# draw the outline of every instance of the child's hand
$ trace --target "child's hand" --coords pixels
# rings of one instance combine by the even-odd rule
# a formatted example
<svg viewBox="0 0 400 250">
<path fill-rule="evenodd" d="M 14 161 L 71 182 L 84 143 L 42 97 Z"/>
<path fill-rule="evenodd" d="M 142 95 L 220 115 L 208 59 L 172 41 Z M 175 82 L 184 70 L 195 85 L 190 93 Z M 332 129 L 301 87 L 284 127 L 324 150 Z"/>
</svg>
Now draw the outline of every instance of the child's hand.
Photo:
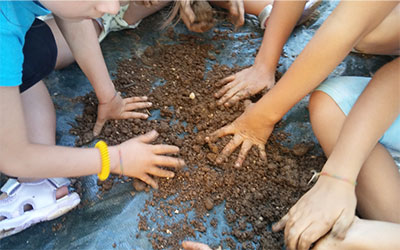
<svg viewBox="0 0 400 250">
<path fill-rule="evenodd" d="M 313 188 L 306 193 L 289 211 L 280 221 L 273 226 L 273 231 L 279 231 L 285 228 L 285 243 L 288 249 L 309 249 L 311 245 L 331 230 L 331 235 L 343 240 L 348 229 L 351 225 L 355 217 L 356 199 L 354 187 L 347 183 L 328 177 L 321 177 Z"/>
<path fill-rule="evenodd" d="M 243 25 L 244 23 L 244 15 L 245 13 L 243 0 L 229 0 L 229 11 L 232 23 L 237 27 L 239 27 Z"/>
<path fill-rule="evenodd" d="M 201 243 L 190 241 L 183 241 L 182 243 L 182 247 L 186 250 L 212 250 L 208 245 Z"/>
<path fill-rule="evenodd" d="M 133 110 L 147 108 L 152 106 L 152 102 L 147 102 L 147 96 L 139 97 L 122 98 L 119 92 L 117 92 L 113 99 L 107 103 L 101 104 L 98 105 L 97 119 L 94 127 L 93 132 L 95 136 L 99 135 L 106 121 L 110 119 L 132 119 L 134 118 L 145 119 L 149 118 L 147 114 L 137 112 L 133 112 Z"/>
<path fill-rule="evenodd" d="M 195 22 L 196 18 L 196 16 L 192 8 L 191 4 L 194 0 L 181 0 L 180 2 L 179 0 L 180 8 L 180 16 L 182 20 L 190 31 L 195 32 L 201 33 L 209 29 L 210 27 L 210 23 L 206 22 Z"/>
<path fill-rule="evenodd" d="M 273 129 L 274 125 L 266 126 L 260 124 L 266 124 L 257 120 L 258 117 L 251 114 L 252 106 L 251 102 L 247 100 L 245 103 L 247 107 L 246 108 L 245 112 L 232 123 L 221 128 L 216 131 L 206 138 L 207 141 L 212 142 L 216 141 L 219 138 L 230 134 L 234 135 L 230 142 L 226 146 L 217 158 L 216 161 L 219 164 L 229 157 L 229 156 L 236 148 L 242 144 L 241 149 L 235 164 L 236 167 L 240 167 L 245 159 L 248 152 L 254 144 L 259 148 L 260 152 L 260 157 L 264 160 L 266 160 L 265 144 Z"/>
<path fill-rule="evenodd" d="M 220 98 L 217 103 L 220 105 L 224 104 L 225 106 L 229 107 L 231 106 L 240 100 L 245 99 L 251 96 L 256 94 L 265 88 L 270 89 L 275 83 L 275 78 L 274 73 L 268 73 L 261 69 L 256 68 L 255 66 L 251 66 L 233 75 L 227 77 L 222 80 L 217 84 L 220 86 L 225 85 L 215 95 L 216 98 Z"/>
<path fill-rule="evenodd" d="M 137 178 L 147 183 L 157 190 L 158 186 L 157 182 L 150 176 L 166 177 L 173 178 L 175 173 L 159 168 L 161 166 L 175 168 L 182 168 L 186 163 L 181 159 L 175 158 L 176 157 L 165 156 L 165 154 L 175 154 L 179 152 L 179 148 L 175 146 L 159 144 L 160 145 L 153 145 L 149 143 L 153 142 L 158 137 L 158 133 L 154 130 L 145 134 L 124 142 L 120 146 L 124 175 Z M 117 173 L 119 170 L 117 167 Z"/>
</svg>

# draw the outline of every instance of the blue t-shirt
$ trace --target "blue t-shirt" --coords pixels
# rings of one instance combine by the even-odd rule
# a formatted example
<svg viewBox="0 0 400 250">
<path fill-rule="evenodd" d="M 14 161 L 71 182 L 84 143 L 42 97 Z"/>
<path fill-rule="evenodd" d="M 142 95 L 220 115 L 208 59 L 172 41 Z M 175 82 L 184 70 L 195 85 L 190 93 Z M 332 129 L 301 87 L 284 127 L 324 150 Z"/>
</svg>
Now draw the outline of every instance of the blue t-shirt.
<svg viewBox="0 0 400 250">
<path fill-rule="evenodd" d="M 6 1 L 0 0 L 0 86 L 19 86 L 22 82 L 22 70 L 24 57 L 23 50 L 26 32 L 28 31 L 37 16 L 45 15 L 50 13 L 50 11 L 46 9 L 37 1 Z"/>
</svg>

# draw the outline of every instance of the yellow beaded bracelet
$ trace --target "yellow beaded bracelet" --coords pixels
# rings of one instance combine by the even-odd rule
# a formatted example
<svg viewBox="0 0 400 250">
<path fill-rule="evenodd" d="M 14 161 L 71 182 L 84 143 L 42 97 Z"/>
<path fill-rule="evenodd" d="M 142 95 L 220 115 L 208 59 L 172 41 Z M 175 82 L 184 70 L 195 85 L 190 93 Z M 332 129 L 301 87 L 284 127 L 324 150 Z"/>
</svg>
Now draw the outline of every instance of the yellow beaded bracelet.
<svg viewBox="0 0 400 250">
<path fill-rule="evenodd" d="M 101 167 L 102 165 L 101 171 L 98 175 L 98 178 L 102 181 L 106 180 L 108 177 L 110 173 L 110 158 L 107 145 L 104 141 L 101 140 L 96 143 L 95 148 L 98 148 L 100 152 L 101 158 Z"/>
</svg>

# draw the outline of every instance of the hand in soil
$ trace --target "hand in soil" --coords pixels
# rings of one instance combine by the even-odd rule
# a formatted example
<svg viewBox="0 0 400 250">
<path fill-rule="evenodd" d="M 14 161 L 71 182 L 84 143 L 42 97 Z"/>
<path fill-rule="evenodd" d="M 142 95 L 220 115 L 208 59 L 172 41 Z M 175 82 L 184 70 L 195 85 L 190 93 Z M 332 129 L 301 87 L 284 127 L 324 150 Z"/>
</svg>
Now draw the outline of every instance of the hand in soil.
<svg viewBox="0 0 400 250">
<path fill-rule="evenodd" d="M 198 33 L 204 32 L 212 28 L 214 25 L 213 11 L 212 8 L 207 1 L 202 0 L 200 1 L 187 0 L 179 1 L 180 7 L 180 16 L 183 21 L 189 30 L 195 32 L 200 32 Z"/>
<path fill-rule="evenodd" d="M 265 144 L 273 129 L 273 125 L 271 126 L 266 126 L 258 121 L 254 121 L 253 117 L 249 114 L 253 106 L 249 100 L 246 100 L 246 109 L 244 113 L 233 122 L 230 124 L 221 128 L 214 132 L 208 137 L 206 137 L 206 141 L 211 142 L 218 140 L 218 138 L 231 134 L 234 135 L 230 142 L 226 145 L 218 157 L 217 156 L 216 162 L 219 164 L 225 161 L 235 150 L 238 146 L 242 145 L 239 153 L 238 158 L 235 163 L 235 167 L 240 167 L 243 163 L 245 159 L 247 154 L 253 145 L 255 145 L 259 148 L 260 154 L 261 159 L 266 160 Z"/>
<path fill-rule="evenodd" d="M 265 88 L 270 89 L 275 83 L 275 77 L 274 73 L 270 74 L 265 72 L 254 66 L 252 66 L 232 75 L 227 77 L 222 80 L 217 84 L 220 86 L 225 85 L 215 95 L 216 98 L 220 98 L 217 103 L 220 105 L 224 104 L 225 106 L 229 107 L 231 106 L 240 100 L 245 99 L 251 96 L 256 94 L 261 91 Z"/>
<path fill-rule="evenodd" d="M 147 119 L 148 115 L 143 113 L 137 112 L 133 112 L 133 110 L 140 109 L 148 108 L 152 106 L 152 102 L 147 102 L 147 96 L 139 97 L 122 98 L 119 92 L 117 92 L 113 99 L 107 103 L 99 104 L 98 107 L 98 113 L 96 122 L 92 133 L 96 136 L 99 135 L 106 121 L 110 119 L 132 119 L 136 118 L 141 119 Z"/>
<path fill-rule="evenodd" d="M 175 158 L 176 157 L 165 156 L 165 154 L 175 154 L 179 152 L 179 148 L 175 146 L 159 144 L 155 145 L 149 144 L 154 141 L 155 141 L 158 136 L 157 132 L 154 130 L 152 131 L 125 142 L 121 144 L 121 150 L 124 169 L 123 175 L 137 178 L 157 189 L 159 184 L 150 176 L 166 177 L 171 178 L 175 176 L 174 172 L 159 168 L 159 166 L 174 168 L 182 168 L 186 163 L 181 159 Z"/>
<path fill-rule="evenodd" d="M 239 27 L 243 25 L 244 23 L 244 13 L 245 15 L 243 0 L 229 0 L 229 11 L 231 20 L 233 24 L 237 27 Z"/>
<path fill-rule="evenodd" d="M 285 243 L 288 249 L 309 249 L 312 243 L 317 241 L 331 230 L 331 235 L 340 239 L 344 239 L 347 231 L 351 225 L 355 217 L 356 199 L 354 186 L 345 182 L 329 177 L 322 176 L 312 189 L 307 192 L 289 211 L 280 221 L 273 226 L 273 231 L 279 231 L 285 228 Z"/>
<path fill-rule="evenodd" d="M 201 243 L 189 241 L 183 241 L 182 243 L 182 247 L 186 250 L 212 250 L 208 245 Z"/>
</svg>

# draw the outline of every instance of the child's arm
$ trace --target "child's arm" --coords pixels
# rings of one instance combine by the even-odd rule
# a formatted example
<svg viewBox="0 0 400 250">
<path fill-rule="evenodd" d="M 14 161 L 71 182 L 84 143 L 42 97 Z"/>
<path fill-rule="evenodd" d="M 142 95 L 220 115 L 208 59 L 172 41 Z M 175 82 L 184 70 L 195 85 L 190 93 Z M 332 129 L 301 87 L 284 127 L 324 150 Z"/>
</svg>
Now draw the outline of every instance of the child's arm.
<svg viewBox="0 0 400 250">
<path fill-rule="evenodd" d="M 214 95 L 219 99 L 218 104 L 223 105 L 230 106 L 240 100 L 246 98 L 259 92 L 265 88 L 271 88 L 275 83 L 275 72 L 283 47 L 291 33 L 302 13 L 305 5 L 305 1 L 275 1 L 272 10 L 271 15 L 268 20 L 261 47 L 255 59 L 254 65 L 222 80 L 219 84 L 226 85 Z"/>
<path fill-rule="evenodd" d="M 55 17 L 56 22 L 63 34 L 77 62 L 89 80 L 93 87 L 99 101 L 97 121 L 94 130 L 95 136 L 99 134 L 105 122 L 109 119 L 122 119 L 137 118 L 146 119 L 149 115 L 131 111 L 141 108 L 146 108 L 151 106 L 146 97 L 139 97 L 122 99 L 120 95 L 116 92 L 113 82 L 112 82 L 103 58 L 95 30 L 91 20 L 73 21 L 68 21 Z"/>
<path fill-rule="evenodd" d="M 346 119 L 334 148 L 322 171 L 351 180 L 356 180 L 362 166 L 376 145 L 379 139 L 400 114 L 400 81 L 398 73 L 400 66 L 400 59 L 398 58 L 382 67 L 376 74 L 357 101 Z M 356 205 L 355 186 L 337 179 L 322 176 L 312 189 L 304 195 L 274 227 L 274 230 L 281 230 L 285 226 L 285 241 L 289 249 L 308 249 L 312 243 L 316 241 L 330 230 L 333 236 L 343 239 L 354 218 Z"/>
<path fill-rule="evenodd" d="M 101 157 L 98 149 L 94 148 L 75 148 L 31 143 L 28 139 L 27 130 L 25 124 L 20 94 L 18 87 L 0 87 L 0 172 L 11 176 L 35 178 L 62 177 L 82 176 L 100 173 L 101 167 Z M 148 175 L 164 177 L 173 177 L 175 173 L 158 168 L 158 166 L 164 166 L 174 168 L 179 168 L 184 165 L 184 161 L 175 157 L 165 156 L 168 154 L 174 154 L 180 151 L 178 147 L 167 145 L 154 145 L 150 144 L 159 135 L 154 131 L 127 141 L 118 146 L 113 146 L 109 147 L 111 166 L 111 172 L 117 174 L 121 174 L 120 163 L 120 159 L 118 147 L 120 147 L 122 156 L 124 175 L 139 178 L 157 189 L 157 183 Z"/>
<path fill-rule="evenodd" d="M 345 57 L 356 43 L 365 35 L 375 28 L 391 11 L 399 3 L 386 1 L 378 2 L 366 2 L 342 1 L 335 9 L 285 74 L 279 81 L 276 86 L 264 95 L 255 105 L 248 107 L 244 113 L 232 123 L 211 134 L 209 140 L 213 141 L 228 134 L 234 134 L 234 137 L 218 157 L 221 161 L 243 143 L 236 165 L 241 165 L 248 151 L 253 145 L 257 145 L 261 150 L 261 156 L 265 158 L 264 146 L 275 124 L 299 101 L 322 82 L 329 74 Z"/>
</svg>

